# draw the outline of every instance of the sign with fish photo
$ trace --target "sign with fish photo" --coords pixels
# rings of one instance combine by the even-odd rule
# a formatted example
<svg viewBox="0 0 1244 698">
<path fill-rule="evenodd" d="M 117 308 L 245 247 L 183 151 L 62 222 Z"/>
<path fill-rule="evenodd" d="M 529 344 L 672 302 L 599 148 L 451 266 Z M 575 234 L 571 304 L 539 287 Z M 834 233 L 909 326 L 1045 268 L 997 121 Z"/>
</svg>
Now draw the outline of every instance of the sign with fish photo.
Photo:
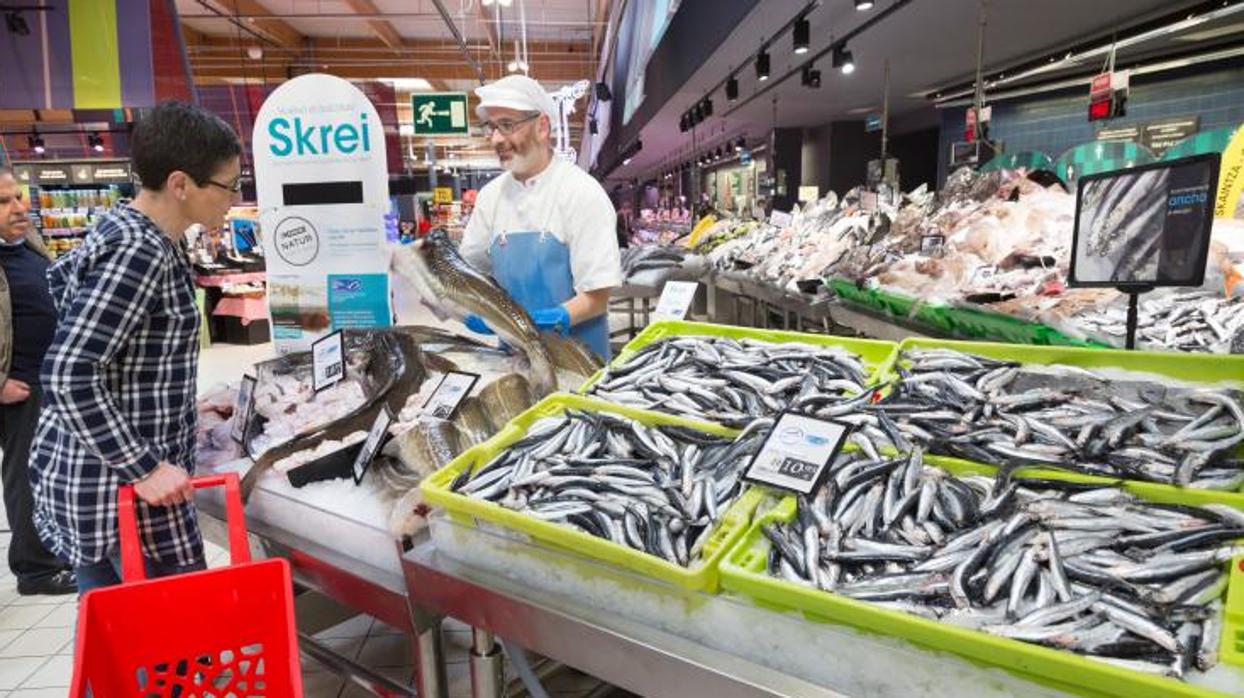
<svg viewBox="0 0 1244 698">
<path fill-rule="evenodd" d="M 1068 279 L 1071 286 L 1198 286 L 1203 283 L 1212 222 L 1213 195 L 1216 190 L 1219 162 L 1218 154 L 1208 154 L 1180 160 L 1083 177 L 1079 180 L 1072 257 Z"/>
</svg>

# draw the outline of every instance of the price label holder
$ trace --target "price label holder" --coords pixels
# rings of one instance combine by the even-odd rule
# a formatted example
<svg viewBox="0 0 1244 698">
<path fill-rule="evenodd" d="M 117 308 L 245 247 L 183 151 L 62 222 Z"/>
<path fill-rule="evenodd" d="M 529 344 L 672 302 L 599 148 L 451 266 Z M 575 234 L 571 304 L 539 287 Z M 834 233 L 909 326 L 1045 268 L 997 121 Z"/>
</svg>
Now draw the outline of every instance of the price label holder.
<svg viewBox="0 0 1244 698">
<path fill-rule="evenodd" d="M 832 463 L 852 431 L 852 425 L 842 422 L 820 419 L 790 412 L 780 414 L 768 437 L 750 463 L 744 476 L 745 480 L 808 496 L 818 488 Z"/>
<path fill-rule="evenodd" d="M 681 281 L 668 281 L 664 286 L 662 292 L 652 316 L 652 320 L 681 320 L 685 318 L 693 301 L 699 286 L 699 282 Z"/>
<path fill-rule="evenodd" d="M 991 280 L 997 273 L 997 267 L 994 265 L 983 265 L 976 268 L 972 278 L 972 283 L 982 283 Z"/>
<path fill-rule="evenodd" d="M 480 377 L 478 374 L 452 371 L 444 376 L 422 408 L 422 413 L 434 417 L 447 420 L 451 419 L 462 401 L 468 396 Z"/>
<path fill-rule="evenodd" d="M 943 250 L 945 242 L 945 236 L 937 234 L 923 236 L 921 240 L 921 252 L 926 255 L 933 256 L 940 255 Z"/>
<path fill-rule="evenodd" d="M 339 330 L 318 340 L 311 346 L 313 370 L 313 391 L 318 392 L 335 384 L 344 378 L 344 353 L 341 330 Z"/>
<path fill-rule="evenodd" d="M 245 374 L 242 379 L 233 416 L 233 422 L 230 435 L 235 442 L 242 444 L 245 437 L 245 430 L 252 417 L 254 407 L 256 378 Z"/>
<path fill-rule="evenodd" d="M 781 228 L 789 226 L 793 219 L 792 215 L 788 212 L 773 210 L 770 215 L 770 223 L 775 226 Z"/>
<path fill-rule="evenodd" d="M 392 421 L 392 416 L 387 405 L 383 405 L 377 416 L 361 449 L 357 455 L 353 464 L 353 475 L 356 485 L 361 484 L 364 474 L 375 457 Z"/>
</svg>

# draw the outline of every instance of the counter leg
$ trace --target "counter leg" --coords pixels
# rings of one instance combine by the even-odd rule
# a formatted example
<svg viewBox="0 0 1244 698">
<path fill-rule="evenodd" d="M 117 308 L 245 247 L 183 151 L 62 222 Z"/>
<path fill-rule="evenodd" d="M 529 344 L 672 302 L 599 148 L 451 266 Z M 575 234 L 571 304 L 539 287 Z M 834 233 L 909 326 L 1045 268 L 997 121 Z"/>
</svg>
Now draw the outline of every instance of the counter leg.
<svg viewBox="0 0 1244 698">
<path fill-rule="evenodd" d="M 414 645 L 416 669 L 416 687 L 419 698 L 447 698 L 448 690 L 442 640 L 441 617 L 432 615 L 416 609 L 413 613 L 415 630 Z"/>
<path fill-rule="evenodd" d="M 503 659 L 501 650 L 492 633 L 479 628 L 473 628 L 472 645 L 469 661 L 472 689 L 472 698 L 501 698 L 504 686 L 503 679 Z"/>
</svg>

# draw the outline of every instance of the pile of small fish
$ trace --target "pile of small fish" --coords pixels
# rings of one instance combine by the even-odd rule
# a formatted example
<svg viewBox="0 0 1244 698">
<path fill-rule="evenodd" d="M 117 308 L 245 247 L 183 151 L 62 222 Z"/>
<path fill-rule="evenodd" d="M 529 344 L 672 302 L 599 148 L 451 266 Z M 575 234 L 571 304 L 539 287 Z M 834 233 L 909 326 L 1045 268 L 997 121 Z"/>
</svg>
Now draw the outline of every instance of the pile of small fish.
<svg viewBox="0 0 1244 698">
<path fill-rule="evenodd" d="M 1137 339 L 1140 347 L 1166 350 L 1230 353 L 1244 353 L 1244 297 L 1226 298 L 1216 291 L 1192 291 L 1141 300 L 1139 307 Z M 1127 311 L 1125 305 L 1115 305 L 1102 310 L 1082 312 L 1068 320 L 1082 330 L 1111 340 L 1121 346 L 1126 338 L 1126 321 Z"/>
<path fill-rule="evenodd" d="M 569 411 L 562 416 L 540 420 L 523 437 L 473 474 L 468 468 L 450 485 L 452 490 L 471 497 L 491 501 L 539 519 L 565 524 L 600 538 L 644 552 L 685 567 L 695 565 L 716 524 L 742 492 L 741 474 L 771 425 L 771 420 L 759 420 L 734 441 L 678 426 L 646 426 L 618 414 Z"/>
<path fill-rule="evenodd" d="M 624 276 L 628 278 L 640 272 L 651 270 L 678 268 L 683 262 L 688 253 L 680 248 L 654 245 L 631 246 L 621 250 L 621 262 Z"/>
<path fill-rule="evenodd" d="M 886 399 L 875 405 L 861 405 L 856 414 L 844 417 L 867 429 L 860 436 L 887 441 L 903 449 L 914 443 L 942 455 L 951 455 L 982 463 L 1054 466 L 1091 474 L 1211 489 L 1237 489 L 1244 481 L 1244 463 L 1233 455 L 1244 440 L 1244 411 L 1234 390 L 1181 388 L 1160 382 L 1121 377 L 1113 379 L 1085 369 L 1061 365 L 1023 365 L 945 349 L 914 349 L 904 352 L 899 363 L 900 380 Z"/>
<path fill-rule="evenodd" d="M 771 415 L 786 409 L 797 409 L 814 415 L 824 405 L 837 403 L 842 395 L 863 393 L 869 371 L 860 357 L 844 348 L 793 343 L 773 343 L 755 340 L 700 336 L 666 338 L 646 346 L 622 364 L 610 367 L 589 392 L 594 396 L 617 403 L 703 419 L 741 428 L 756 418 Z"/>
<path fill-rule="evenodd" d="M 797 518 L 789 524 L 767 523 L 762 531 L 771 544 L 767 573 L 785 580 L 991 634 L 1067 650 L 1138 671 L 1180 678 L 1193 666 L 1205 672 L 1217 662 L 1221 599 L 1229 579 L 1224 565 L 1244 551 L 1233 542 L 1244 537 L 1244 513 L 1222 504 L 1195 508 L 1147 503 L 1117 488 L 1056 481 L 1016 480 L 1004 469 L 998 477 L 956 476 L 924 463 L 920 450 L 892 459 L 874 459 L 857 452 L 838 457 L 827 482 L 813 498 L 799 498 Z"/>
</svg>

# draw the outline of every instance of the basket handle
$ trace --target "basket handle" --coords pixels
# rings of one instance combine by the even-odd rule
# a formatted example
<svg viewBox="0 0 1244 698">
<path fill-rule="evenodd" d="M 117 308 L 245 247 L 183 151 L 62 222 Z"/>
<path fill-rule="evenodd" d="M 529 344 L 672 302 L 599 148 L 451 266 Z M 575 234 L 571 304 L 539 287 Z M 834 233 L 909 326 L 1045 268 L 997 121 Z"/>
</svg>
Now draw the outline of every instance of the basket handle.
<svg viewBox="0 0 1244 698">
<path fill-rule="evenodd" d="M 249 563 L 251 559 L 240 491 L 240 483 L 237 473 L 229 473 L 195 477 L 191 478 L 191 486 L 196 489 L 223 486 L 225 490 L 226 515 L 231 563 L 235 565 Z M 139 538 L 133 485 L 123 485 L 118 492 L 118 523 L 122 564 L 122 578 L 124 582 L 140 581 L 146 578 Z"/>
</svg>

